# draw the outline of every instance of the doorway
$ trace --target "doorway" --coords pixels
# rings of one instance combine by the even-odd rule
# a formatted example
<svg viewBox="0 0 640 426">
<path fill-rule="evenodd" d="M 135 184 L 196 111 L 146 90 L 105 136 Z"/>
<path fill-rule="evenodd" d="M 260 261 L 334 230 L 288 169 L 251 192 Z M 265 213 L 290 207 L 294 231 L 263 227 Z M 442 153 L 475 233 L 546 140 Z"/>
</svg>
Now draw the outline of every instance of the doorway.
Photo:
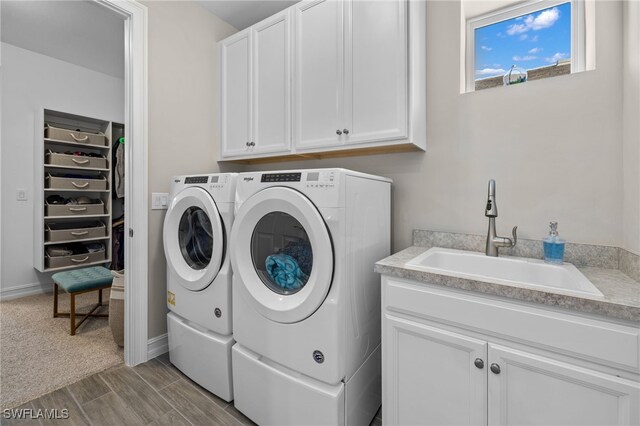
<svg viewBox="0 0 640 426">
<path fill-rule="evenodd" d="M 119 17 L 122 21 L 124 36 L 124 85 L 124 113 L 120 121 L 124 124 L 124 138 L 131 143 L 126 144 L 126 158 L 124 167 L 127 178 L 124 190 L 126 199 L 131 201 L 124 204 L 125 215 L 124 228 L 126 236 L 123 241 L 125 248 L 126 264 L 141 266 L 128 268 L 125 278 L 126 285 L 124 309 L 125 341 L 124 361 L 127 365 L 132 366 L 147 360 L 147 204 L 146 198 L 147 186 L 146 91 L 146 8 L 133 1 L 90 0 L 92 7 Z M 2 206 L 3 240 L 11 231 L 7 220 L 14 216 L 4 208 L 9 204 L 5 201 Z M 8 272 L 11 268 L 11 250 L 5 245 L 0 254 L 4 270 Z M 10 141 L 9 137 L 2 145 L 4 154 L 1 158 L 7 163 L 8 159 L 6 146 Z M 35 197 L 26 183 L 26 197 L 29 201 Z M 5 194 L 7 186 L 12 187 L 5 176 L 2 182 Z M 21 286 L 30 290 L 37 290 L 35 283 Z M 55 351 L 55 347 L 33 349 L 44 351 Z M 5 104 L 2 110 L 9 111 L 14 106 Z M 47 71 L 53 74 L 52 69 L 40 70 L 44 78 Z M 33 114 L 32 121 L 37 121 L 38 114 Z M 3 68 L 8 69 L 7 61 L 3 61 Z M 18 340 L 22 337 L 18 334 L 11 337 Z M 9 281 L 4 275 L 3 284 Z M 3 392 L 10 390 L 3 386 Z M 9 342 L 3 341 L 3 346 Z M 49 317 L 51 311 L 47 309 Z"/>
</svg>

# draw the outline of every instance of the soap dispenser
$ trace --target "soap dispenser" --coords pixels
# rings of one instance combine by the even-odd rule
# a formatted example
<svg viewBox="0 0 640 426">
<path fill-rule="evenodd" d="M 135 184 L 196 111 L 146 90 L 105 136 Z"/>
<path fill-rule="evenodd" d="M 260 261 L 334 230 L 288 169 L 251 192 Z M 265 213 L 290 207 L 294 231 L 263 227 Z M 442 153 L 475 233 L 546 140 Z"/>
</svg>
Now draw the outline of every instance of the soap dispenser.
<svg viewBox="0 0 640 426">
<path fill-rule="evenodd" d="M 564 240 L 560 238 L 557 229 L 558 223 L 555 221 L 550 221 L 550 230 L 549 235 L 543 241 L 544 254 L 544 258 L 545 262 L 556 264 L 562 264 L 564 255 L 565 244 Z"/>
</svg>

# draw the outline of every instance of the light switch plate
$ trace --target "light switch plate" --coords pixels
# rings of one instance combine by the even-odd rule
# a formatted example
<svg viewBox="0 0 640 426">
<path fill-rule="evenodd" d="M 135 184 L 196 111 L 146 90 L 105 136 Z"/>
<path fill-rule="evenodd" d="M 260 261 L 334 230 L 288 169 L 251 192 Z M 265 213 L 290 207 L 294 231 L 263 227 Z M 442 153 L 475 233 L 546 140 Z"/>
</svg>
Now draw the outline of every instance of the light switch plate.
<svg viewBox="0 0 640 426">
<path fill-rule="evenodd" d="M 167 193 L 152 193 L 152 210 L 166 210 L 168 207 L 168 202 L 169 194 Z"/>
<path fill-rule="evenodd" d="M 16 192 L 16 197 L 17 201 L 26 201 L 28 200 L 27 191 L 26 189 L 17 189 Z"/>
</svg>

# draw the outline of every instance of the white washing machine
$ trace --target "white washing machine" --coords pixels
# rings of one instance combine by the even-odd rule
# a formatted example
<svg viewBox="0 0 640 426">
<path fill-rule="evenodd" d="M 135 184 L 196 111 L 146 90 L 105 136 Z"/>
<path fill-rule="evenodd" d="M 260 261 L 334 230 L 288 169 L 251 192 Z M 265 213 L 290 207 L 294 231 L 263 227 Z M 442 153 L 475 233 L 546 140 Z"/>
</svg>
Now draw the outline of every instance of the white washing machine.
<svg viewBox="0 0 640 426">
<path fill-rule="evenodd" d="M 340 169 L 316 169 L 292 171 L 243 173 L 239 175 L 236 193 L 236 216 L 231 235 L 231 257 L 233 268 L 234 337 L 237 342 L 232 351 L 235 407 L 260 425 L 347 424 L 352 425 L 369 424 L 380 405 L 381 388 L 380 341 L 380 280 L 373 270 L 375 262 L 390 254 L 390 179 Z"/>
<path fill-rule="evenodd" d="M 169 207 L 165 217 L 163 236 L 165 254 L 167 261 L 167 305 L 171 312 L 167 316 L 170 361 L 186 375 L 206 389 L 227 401 L 231 401 L 233 397 L 231 366 L 231 348 L 234 343 L 232 332 L 232 311 L 231 294 L 232 276 L 228 245 L 234 214 L 234 203 L 237 174 L 226 173 L 190 176 L 176 176 L 172 182 Z"/>
</svg>

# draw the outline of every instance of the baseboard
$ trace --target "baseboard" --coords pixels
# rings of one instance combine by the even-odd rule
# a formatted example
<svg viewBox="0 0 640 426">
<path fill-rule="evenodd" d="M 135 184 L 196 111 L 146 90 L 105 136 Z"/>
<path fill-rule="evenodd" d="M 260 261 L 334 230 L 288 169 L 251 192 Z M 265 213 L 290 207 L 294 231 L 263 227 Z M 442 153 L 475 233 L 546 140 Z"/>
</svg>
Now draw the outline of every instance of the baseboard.
<svg viewBox="0 0 640 426">
<path fill-rule="evenodd" d="M 48 293 L 52 292 L 52 288 L 53 282 L 39 283 L 34 283 L 26 284 L 15 286 L 0 290 L 0 301 L 9 300 L 23 297 L 38 294 Z"/>
<path fill-rule="evenodd" d="M 166 333 L 159 336 L 152 338 L 148 340 L 147 357 L 150 360 L 156 357 L 165 353 L 169 351 L 168 342 L 168 337 L 167 333 Z"/>
</svg>

